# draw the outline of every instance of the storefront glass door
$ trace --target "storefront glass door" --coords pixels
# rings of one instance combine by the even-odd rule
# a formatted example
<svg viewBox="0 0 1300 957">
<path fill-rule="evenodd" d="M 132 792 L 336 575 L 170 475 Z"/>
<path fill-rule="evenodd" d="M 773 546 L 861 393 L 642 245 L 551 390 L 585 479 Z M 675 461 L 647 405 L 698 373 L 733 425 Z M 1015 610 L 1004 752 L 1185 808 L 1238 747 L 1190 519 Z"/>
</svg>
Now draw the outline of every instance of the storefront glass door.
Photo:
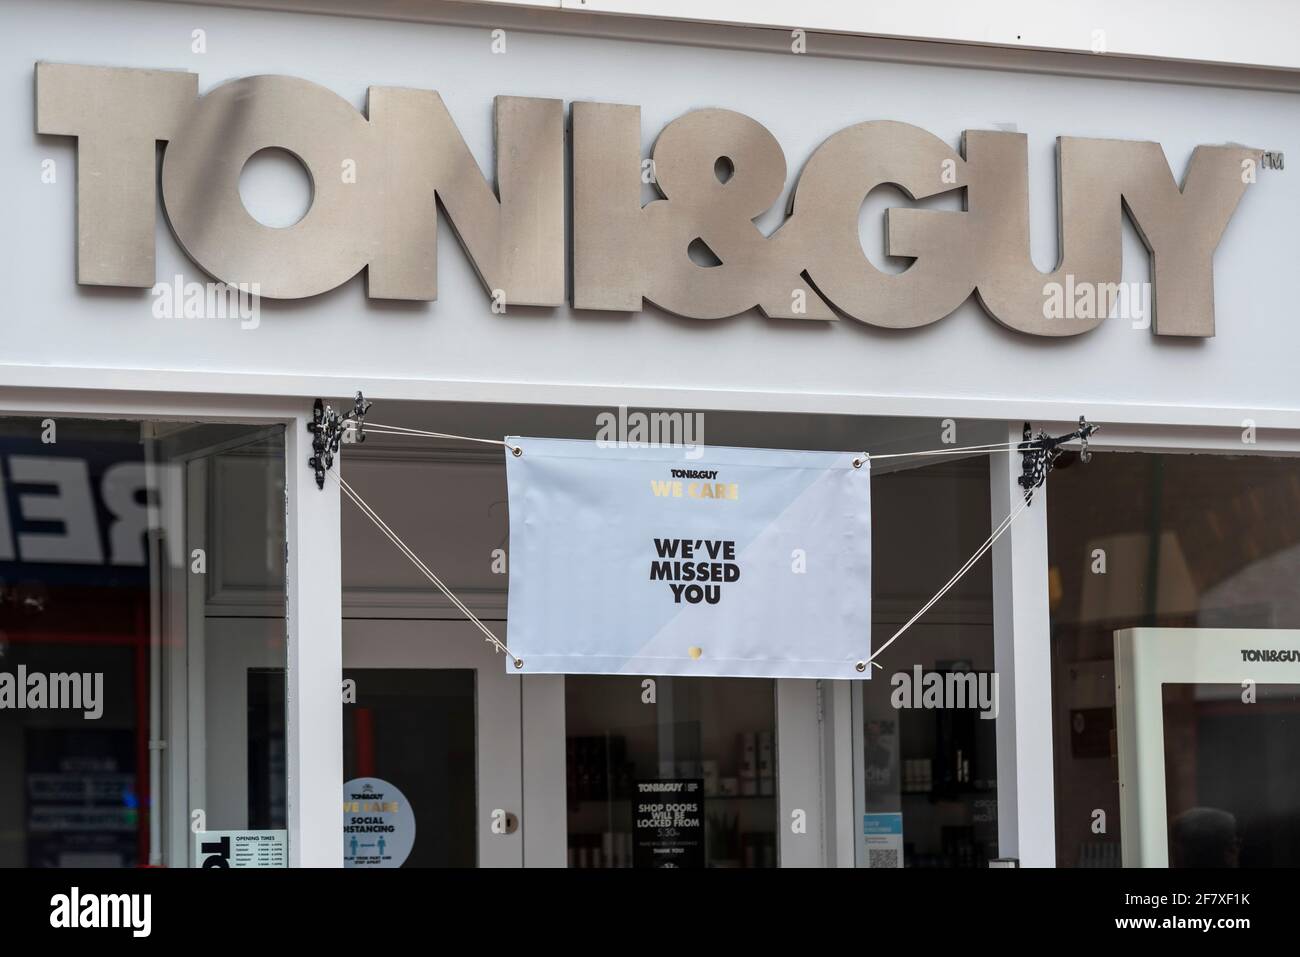
<svg viewBox="0 0 1300 957">
<path fill-rule="evenodd" d="M 407 867 L 522 866 L 520 680 L 507 674 L 503 658 L 492 650 L 469 623 L 452 621 L 353 619 L 344 621 L 344 867 Z"/>
<path fill-rule="evenodd" d="M 565 678 L 566 781 L 569 867 L 589 868 L 757 868 L 778 866 L 777 810 L 776 689 L 773 680 L 583 675 Z"/>
</svg>

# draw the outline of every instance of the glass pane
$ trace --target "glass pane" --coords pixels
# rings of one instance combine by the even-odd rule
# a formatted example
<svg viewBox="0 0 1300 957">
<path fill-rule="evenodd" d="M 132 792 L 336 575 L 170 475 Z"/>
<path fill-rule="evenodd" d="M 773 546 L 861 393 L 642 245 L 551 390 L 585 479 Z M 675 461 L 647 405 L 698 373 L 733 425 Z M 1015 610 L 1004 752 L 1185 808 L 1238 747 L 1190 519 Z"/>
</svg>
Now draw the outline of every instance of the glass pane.
<svg viewBox="0 0 1300 957">
<path fill-rule="evenodd" d="M 195 857 L 193 822 L 210 831 L 272 831 L 277 861 L 285 861 L 284 616 L 284 463 L 282 427 L 12 417 L 0 419 L 0 820 L 0 864 L 11 866 L 189 866 Z"/>
<path fill-rule="evenodd" d="M 569 676 L 565 678 L 567 754 L 568 852 L 570 867 L 773 867 L 777 865 L 775 723 L 775 682 L 767 679 L 655 678 L 612 676 Z"/>
<path fill-rule="evenodd" d="M 865 805 L 858 859 L 867 867 L 984 867 L 997 853 L 996 679 L 994 661 L 991 563 L 986 556 L 937 604 L 876 659 L 883 667 L 860 686 Z M 978 457 L 878 475 L 873 478 L 873 648 L 885 643 L 981 545 L 991 532 L 988 458 Z"/>
<path fill-rule="evenodd" d="M 356 702 L 344 711 L 344 782 L 365 778 L 380 778 L 404 797 L 415 826 L 414 843 L 400 867 L 475 867 L 477 860 L 476 800 L 476 706 L 475 677 L 473 669 L 347 669 L 343 679 L 355 682 Z"/>
<path fill-rule="evenodd" d="M 1244 704 L 1241 684 L 1166 684 L 1162 688 L 1170 867 L 1288 867 L 1300 860 L 1300 736 L 1295 735 L 1300 718 L 1300 695 L 1295 685 L 1254 684 L 1252 700 Z"/>
<path fill-rule="evenodd" d="M 1114 632 L 1133 627 L 1300 628 L 1300 602 L 1295 585 L 1300 560 L 1300 462 L 1294 459 L 1240 456 L 1102 452 L 1084 467 L 1067 458 L 1053 475 L 1048 500 L 1056 794 L 1057 858 L 1061 866 L 1120 866 L 1120 797 L 1115 715 Z M 1264 793 L 1248 794 L 1243 782 L 1256 780 L 1243 772 L 1231 771 L 1230 796 L 1214 790 L 1205 774 L 1238 754 L 1206 750 L 1211 739 L 1180 738 L 1166 785 L 1172 789 L 1170 808 L 1190 809 L 1192 799 L 1239 812 L 1239 836 L 1247 842 L 1262 820 Z M 1210 701 L 1197 699 L 1180 721 L 1182 729 L 1202 728 L 1208 736 L 1241 724 Z M 1268 855 L 1243 843 L 1241 851 L 1266 864 L 1298 847 L 1289 839 L 1273 842 Z M 1274 726 L 1255 743 L 1275 740 L 1294 720 Z M 1240 741 L 1242 760 L 1250 759 L 1255 744 Z M 1280 862 L 1300 864 L 1300 853 Z M 1278 752 L 1277 762 L 1292 761 Z"/>
<path fill-rule="evenodd" d="M 285 702 L 285 673 L 283 669 L 264 668 L 248 670 L 248 738 L 249 828 L 254 829 L 283 829 L 287 827 L 287 805 L 285 789 L 286 759 Z"/>
</svg>

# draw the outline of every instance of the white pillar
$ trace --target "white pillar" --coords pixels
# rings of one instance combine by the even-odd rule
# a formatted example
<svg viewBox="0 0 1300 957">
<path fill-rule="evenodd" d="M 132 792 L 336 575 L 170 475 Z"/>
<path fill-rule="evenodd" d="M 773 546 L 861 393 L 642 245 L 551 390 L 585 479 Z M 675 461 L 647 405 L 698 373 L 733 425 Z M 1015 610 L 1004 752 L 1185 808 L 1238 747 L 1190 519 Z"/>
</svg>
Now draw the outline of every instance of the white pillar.
<svg viewBox="0 0 1300 957">
<path fill-rule="evenodd" d="M 567 867 L 567 805 L 565 679 L 563 675 L 534 674 L 520 676 L 514 680 L 520 681 L 523 777 L 522 786 L 521 825 L 523 833 L 523 862 L 525 867 L 562 868 Z"/>
<path fill-rule="evenodd" d="M 855 868 L 858 835 L 861 831 L 863 818 L 857 802 L 857 777 L 863 768 L 856 751 L 861 742 L 855 736 L 854 717 L 861 714 L 860 707 L 855 711 L 853 704 L 855 690 L 860 693 L 864 685 L 863 681 L 828 680 L 821 682 L 823 694 L 821 700 L 824 787 L 826 791 L 825 862 L 827 867 Z"/>
<path fill-rule="evenodd" d="M 821 867 L 826 861 L 823 844 L 826 828 L 822 781 L 823 775 L 818 682 L 811 679 L 777 679 L 777 721 L 775 746 L 777 750 L 777 793 L 778 801 L 777 834 L 780 867 Z"/>
<path fill-rule="evenodd" d="M 1007 530 L 993 548 L 995 669 L 999 676 L 1000 707 L 996 733 L 1000 856 L 1019 858 L 1023 867 L 1055 867 L 1054 792 L 1050 630 L 1048 592 L 1047 488 L 1036 489 L 1032 505 Z M 1022 456 L 1017 453 L 991 455 L 991 519 L 994 527 L 1024 502 L 1024 491 L 1016 481 L 1021 474 Z M 1018 423 L 1009 426 L 1008 441 L 1019 442 L 1023 427 Z"/>
<path fill-rule="evenodd" d="M 340 497 L 339 484 L 329 477 L 321 490 L 307 462 L 312 453 L 309 406 L 286 428 L 288 673 L 287 680 L 287 753 L 288 823 L 291 866 L 342 867 L 342 828 L 342 613 Z M 342 467 L 336 456 L 334 470 Z"/>
</svg>

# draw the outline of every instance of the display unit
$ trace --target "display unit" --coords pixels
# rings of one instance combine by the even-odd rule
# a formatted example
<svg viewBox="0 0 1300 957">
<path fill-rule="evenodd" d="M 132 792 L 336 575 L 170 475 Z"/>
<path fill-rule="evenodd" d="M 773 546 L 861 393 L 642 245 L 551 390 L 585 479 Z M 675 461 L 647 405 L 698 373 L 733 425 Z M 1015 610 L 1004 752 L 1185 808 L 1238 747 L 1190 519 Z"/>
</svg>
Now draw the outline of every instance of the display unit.
<svg viewBox="0 0 1300 957">
<path fill-rule="evenodd" d="M 1294 731 L 1300 724 L 1300 630 L 1262 629 L 1138 628 L 1115 632 L 1117 732 L 1120 783 L 1122 860 L 1125 867 L 1294 865 L 1300 862 L 1300 751 Z"/>
</svg>

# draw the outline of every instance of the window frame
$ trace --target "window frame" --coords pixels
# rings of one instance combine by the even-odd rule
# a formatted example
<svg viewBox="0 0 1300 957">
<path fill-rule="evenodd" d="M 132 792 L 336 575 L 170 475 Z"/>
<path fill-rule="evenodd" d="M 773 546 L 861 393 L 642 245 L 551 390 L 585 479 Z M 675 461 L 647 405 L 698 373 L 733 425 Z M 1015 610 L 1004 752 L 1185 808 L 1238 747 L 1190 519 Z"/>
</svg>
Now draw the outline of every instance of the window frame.
<svg viewBox="0 0 1300 957">
<path fill-rule="evenodd" d="M 999 618 L 997 629 L 999 646 L 1010 643 L 1012 652 L 1034 659 L 1033 679 L 1027 687 L 1012 676 L 1012 697 L 1005 672 L 1002 677 L 1003 715 L 1010 702 L 1019 732 L 1007 732 L 1028 740 L 1026 755 L 1034 760 L 1017 762 L 1017 794 L 1008 795 L 1004 805 L 1002 782 L 1003 737 L 999 726 L 999 804 L 1000 838 L 1004 811 L 1014 815 L 1018 833 L 1006 833 L 1001 854 L 1019 858 L 1022 866 L 1056 866 L 1054 735 L 1052 699 L 1051 644 L 1042 637 L 1052 634 L 1047 589 L 1049 559 L 1046 496 L 1042 490 L 1043 506 L 1017 543 L 1013 566 L 1024 576 L 1041 577 L 1041 590 L 1016 593 L 1007 635 Z M 1182 454 L 1259 455 L 1272 458 L 1300 457 L 1300 429 L 1273 427 L 1272 422 L 1286 419 L 1271 410 L 1261 410 L 1253 417 L 1225 409 L 1218 418 L 1239 423 L 1212 425 L 1173 425 L 1146 423 L 1106 423 L 1088 443 L 1094 451 Z M 1078 423 L 1049 421 L 1035 424 L 1053 435 L 1071 431 Z M 1002 600 L 995 546 L 995 604 Z M 1009 477 L 1013 483 L 1019 468 L 1018 457 Z M 1019 438 L 1021 425 L 1012 424 L 1012 432 Z M 1032 561 L 1038 571 L 1023 566 Z M 1022 526 L 1034 507 L 1017 524 Z M 1249 429 L 1253 441 L 1244 441 Z M 1263 427 L 1256 419 L 1268 420 Z M 1033 835 L 1032 845 L 1024 836 Z M 1017 643 L 1014 635 L 1024 635 Z"/>
<path fill-rule="evenodd" d="M 8 389 L 0 413 L 7 416 L 278 425 L 285 427 L 284 458 L 286 494 L 286 643 L 287 659 L 286 718 L 288 849 L 290 866 L 342 866 L 339 789 L 342 778 L 342 618 L 340 496 L 338 483 L 329 481 L 319 490 L 307 462 L 311 452 L 312 400 L 300 398 L 129 391 L 21 388 Z"/>
</svg>

